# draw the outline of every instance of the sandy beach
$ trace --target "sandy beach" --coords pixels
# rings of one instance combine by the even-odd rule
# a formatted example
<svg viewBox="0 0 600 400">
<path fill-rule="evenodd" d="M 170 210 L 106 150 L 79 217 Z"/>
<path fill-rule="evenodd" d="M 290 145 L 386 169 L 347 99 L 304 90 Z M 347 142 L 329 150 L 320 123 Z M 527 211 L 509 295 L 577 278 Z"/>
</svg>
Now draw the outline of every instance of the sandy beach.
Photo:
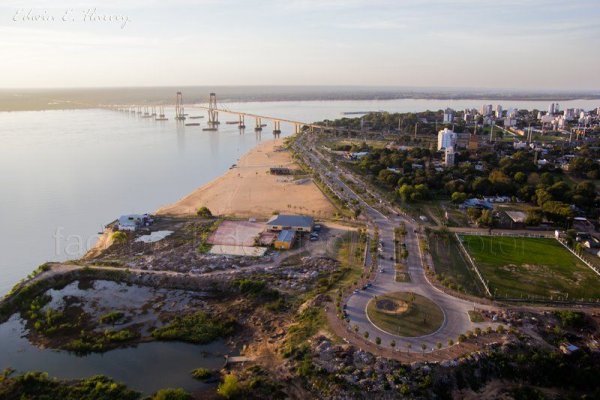
<svg viewBox="0 0 600 400">
<path fill-rule="evenodd" d="M 240 158 L 237 167 L 230 170 L 220 177 L 197 189 L 189 195 L 173 204 L 163 207 L 156 214 L 179 216 L 195 214 L 198 207 L 207 206 L 214 215 L 265 218 L 277 211 L 283 213 L 301 213 L 323 218 L 332 216 L 335 209 L 311 179 L 294 179 L 289 176 L 270 175 L 270 167 L 280 167 L 297 168 L 293 161 L 289 152 L 283 149 L 283 139 L 275 139 L 260 144 Z"/>
</svg>

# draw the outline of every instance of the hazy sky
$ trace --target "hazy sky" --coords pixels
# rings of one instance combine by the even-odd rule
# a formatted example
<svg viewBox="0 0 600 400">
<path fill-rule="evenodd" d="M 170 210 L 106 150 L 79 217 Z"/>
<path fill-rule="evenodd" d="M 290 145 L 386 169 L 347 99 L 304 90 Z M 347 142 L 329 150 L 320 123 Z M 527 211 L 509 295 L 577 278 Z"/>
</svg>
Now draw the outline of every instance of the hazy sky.
<svg viewBox="0 0 600 400">
<path fill-rule="evenodd" d="M 0 4 L 0 87 L 152 86 L 157 85 L 377 85 L 560 89 L 600 89 L 600 0 L 453 0 L 95 0 L 36 0 L 24 1 L 2 0 Z M 99 17 L 118 16 L 115 21 L 84 20 L 84 12 L 91 7 Z M 33 21 L 34 16 L 55 19 Z"/>
</svg>

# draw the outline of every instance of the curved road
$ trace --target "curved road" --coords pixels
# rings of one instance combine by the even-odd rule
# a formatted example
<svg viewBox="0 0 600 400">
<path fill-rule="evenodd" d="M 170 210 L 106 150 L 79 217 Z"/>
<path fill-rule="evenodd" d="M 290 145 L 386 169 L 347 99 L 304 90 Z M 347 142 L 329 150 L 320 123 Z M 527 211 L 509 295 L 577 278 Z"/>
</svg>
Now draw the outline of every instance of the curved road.
<svg viewBox="0 0 600 400">
<path fill-rule="evenodd" d="M 377 336 L 382 339 L 381 346 L 391 348 L 390 343 L 395 340 L 396 349 L 405 349 L 410 344 L 415 351 L 421 351 L 422 343 L 427 346 L 426 352 L 433 351 L 437 343 L 441 343 L 443 347 L 447 347 L 449 338 L 456 342 L 459 335 L 479 327 L 483 329 L 494 324 L 490 323 L 471 323 L 468 312 L 476 307 L 480 309 L 494 309 L 487 305 L 477 304 L 448 295 L 432 285 L 426 277 L 420 253 L 418 236 L 416 232 L 419 228 L 418 224 L 409 217 L 400 216 L 388 217 L 369 205 L 340 178 L 341 171 L 337 166 L 327 171 L 322 160 L 323 156 L 308 143 L 304 143 L 302 135 L 294 145 L 304 156 L 305 161 L 320 175 L 323 182 L 339 197 L 348 201 L 353 200 L 362 206 L 363 214 L 372 224 L 378 227 L 380 241 L 384 244 L 378 260 L 379 266 L 369 288 L 352 294 L 346 301 L 346 310 L 350 323 L 349 328 L 359 327 L 358 333 L 362 336 L 365 332 L 369 332 L 369 341 L 375 342 Z M 367 303 L 376 295 L 400 291 L 417 293 L 431 299 L 442 309 L 445 318 L 440 328 L 434 333 L 419 337 L 403 337 L 382 330 L 372 324 L 367 317 L 366 310 Z M 405 224 L 407 232 L 404 239 L 408 253 L 406 263 L 411 282 L 395 282 L 394 243 L 394 228 L 399 227 L 401 223 Z"/>
</svg>

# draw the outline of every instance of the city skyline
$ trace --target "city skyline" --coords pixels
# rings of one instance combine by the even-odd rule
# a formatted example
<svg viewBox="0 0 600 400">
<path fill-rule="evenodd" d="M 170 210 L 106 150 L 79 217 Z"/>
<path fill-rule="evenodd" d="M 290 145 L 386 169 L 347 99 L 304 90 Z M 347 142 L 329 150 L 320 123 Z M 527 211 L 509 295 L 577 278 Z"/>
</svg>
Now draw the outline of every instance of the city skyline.
<svg viewBox="0 0 600 400">
<path fill-rule="evenodd" d="M 243 2 L 236 0 L 177 0 L 166 5 L 159 1 L 108 1 L 97 3 L 85 0 L 55 2 L 36 0 L 31 2 L 7 1 L 0 6 L 0 29 L 7 40 L 0 43 L 4 61 L 0 67 L 0 88 L 153 86 L 186 85 L 336 85 L 515 89 L 526 90 L 562 90 L 591 91 L 600 88 L 600 77 L 595 71 L 600 55 L 592 44 L 600 31 L 595 21 L 600 14 L 593 1 L 580 0 L 572 2 L 512 1 L 504 2 L 463 0 L 454 2 L 439 0 L 397 2 L 386 0 L 317 1 L 297 0 L 282 3 L 269 0 Z"/>
</svg>

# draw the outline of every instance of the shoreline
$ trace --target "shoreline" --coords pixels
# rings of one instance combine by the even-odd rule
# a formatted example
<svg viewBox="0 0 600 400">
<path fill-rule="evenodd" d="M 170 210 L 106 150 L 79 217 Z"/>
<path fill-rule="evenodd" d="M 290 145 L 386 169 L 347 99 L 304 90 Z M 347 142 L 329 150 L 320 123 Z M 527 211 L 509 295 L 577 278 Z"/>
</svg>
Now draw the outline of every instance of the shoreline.
<svg viewBox="0 0 600 400">
<path fill-rule="evenodd" d="M 156 215 L 178 217 L 195 215 L 198 208 L 205 206 L 216 216 L 254 218 L 268 218 L 276 212 L 308 214 L 317 217 L 331 217 L 336 209 L 318 188 L 309 175 L 303 173 L 292 158 L 289 150 L 283 148 L 284 144 L 283 137 L 262 142 L 241 156 L 235 167 L 230 169 L 220 176 L 199 187 L 173 203 L 161 207 L 156 211 Z M 294 175 L 272 175 L 269 169 L 274 167 L 283 167 L 298 172 Z"/>
</svg>

